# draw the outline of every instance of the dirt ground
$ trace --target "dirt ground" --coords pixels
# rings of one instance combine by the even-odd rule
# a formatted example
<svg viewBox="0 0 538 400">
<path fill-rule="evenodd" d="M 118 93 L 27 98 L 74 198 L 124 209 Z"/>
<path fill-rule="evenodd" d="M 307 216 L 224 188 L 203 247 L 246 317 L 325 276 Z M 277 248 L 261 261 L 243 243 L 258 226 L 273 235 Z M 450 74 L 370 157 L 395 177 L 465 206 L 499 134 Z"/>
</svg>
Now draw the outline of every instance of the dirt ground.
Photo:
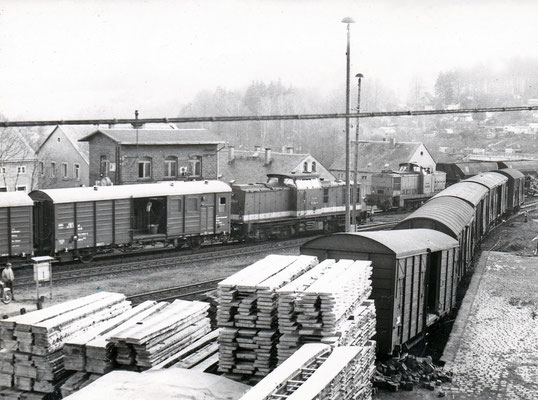
<svg viewBox="0 0 538 400">
<path fill-rule="evenodd" d="M 106 291 L 122 293 L 126 295 L 131 295 L 149 291 L 163 289 L 221 277 L 226 277 L 251 264 L 268 254 L 276 254 L 280 253 L 274 250 L 270 252 L 247 256 L 224 258 L 226 259 L 185 264 L 175 267 L 165 267 L 133 272 L 128 272 L 100 277 L 85 278 L 75 283 L 53 283 L 52 300 L 49 299 L 50 288 L 48 283 L 41 285 L 39 294 L 46 297 L 45 306 L 88 295 L 100 291 Z M 7 305 L 0 303 L 1 315 L 18 315 L 22 307 L 29 311 L 36 309 L 37 297 L 35 287 L 28 287 L 27 289 L 15 291 L 15 301 Z M 285 249 L 279 252 L 285 254 L 298 254 L 298 249 Z"/>
</svg>

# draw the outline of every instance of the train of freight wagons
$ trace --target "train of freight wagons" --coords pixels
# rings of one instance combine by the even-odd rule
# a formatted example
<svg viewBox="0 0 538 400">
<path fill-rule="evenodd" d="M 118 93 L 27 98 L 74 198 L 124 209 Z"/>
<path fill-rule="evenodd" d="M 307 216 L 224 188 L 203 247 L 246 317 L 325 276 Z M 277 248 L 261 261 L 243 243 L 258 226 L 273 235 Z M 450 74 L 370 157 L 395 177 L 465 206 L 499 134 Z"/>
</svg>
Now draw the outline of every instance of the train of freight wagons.
<svg viewBox="0 0 538 400">
<path fill-rule="evenodd" d="M 33 255 L 48 255 L 62 259 L 66 258 L 91 259 L 95 254 L 121 250 L 126 251 L 150 244 L 161 243 L 164 247 L 188 245 L 195 249 L 204 241 L 226 241 L 233 238 L 261 240 L 274 237 L 286 237 L 310 232 L 319 233 L 342 230 L 344 209 L 344 183 L 321 181 L 317 176 L 305 174 L 276 175 L 270 175 L 267 184 L 230 185 L 219 181 L 167 182 L 149 184 L 36 190 L 28 194 L 20 192 L 0 193 L 0 261 L 15 260 Z M 301 252 L 324 258 L 366 259 L 373 262 L 373 297 L 376 303 L 378 350 L 384 354 L 400 350 L 424 333 L 428 327 L 455 307 L 456 288 L 465 273 L 477 246 L 492 227 L 508 214 L 518 210 L 524 201 L 526 175 L 514 168 L 503 168 L 474 175 L 442 190 L 435 182 L 435 174 L 410 165 L 398 173 L 403 177 L 414 174 L 416 184 L 431 188 L 430 196 L 421 198 L 420 207 L 389 231 L 331 234 L 313 239 L 301 246 Z"/>
</svg>

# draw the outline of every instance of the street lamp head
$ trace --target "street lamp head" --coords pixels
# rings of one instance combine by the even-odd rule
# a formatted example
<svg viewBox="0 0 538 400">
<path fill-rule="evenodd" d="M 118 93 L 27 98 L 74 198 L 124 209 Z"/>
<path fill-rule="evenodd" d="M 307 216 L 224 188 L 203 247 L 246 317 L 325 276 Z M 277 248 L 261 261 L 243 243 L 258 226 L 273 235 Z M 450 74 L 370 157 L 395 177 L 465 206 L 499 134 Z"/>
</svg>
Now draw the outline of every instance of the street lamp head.
<svg viewBox="0 0 538 400">
<path fill-rule="evenodd" d="M 360 79 L 364 77 L 365 76 L 361 73 L 359 73 L 354 76 Z"/>
<path fill-rule="evenodd" d="M 341 22 L 344 23 L 348 24 L 353 23 L 355 23 L 355 20 L 353 18 L 349 17 L 344 17 L 346 18 L 343 18 Z"/>
</svg>

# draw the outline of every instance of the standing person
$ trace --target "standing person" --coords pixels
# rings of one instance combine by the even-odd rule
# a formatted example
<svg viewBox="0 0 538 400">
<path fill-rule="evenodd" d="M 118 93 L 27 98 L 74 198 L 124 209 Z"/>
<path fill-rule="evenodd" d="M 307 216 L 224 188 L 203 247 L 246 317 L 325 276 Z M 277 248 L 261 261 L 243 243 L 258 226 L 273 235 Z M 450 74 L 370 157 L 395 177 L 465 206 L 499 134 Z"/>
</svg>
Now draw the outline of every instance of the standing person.
<svg viewBox="0 0 538 400">
<path fill-rule="evenodd" d="M 2 272 L 2 280 L 8 288 L 10 288 L 12 295 L 12 299 L 15 300 L 14 297 L 13 286 L 14 278 L 14 274 L 12 268 L 12 264 L 8 262 Z"/>
</svg>

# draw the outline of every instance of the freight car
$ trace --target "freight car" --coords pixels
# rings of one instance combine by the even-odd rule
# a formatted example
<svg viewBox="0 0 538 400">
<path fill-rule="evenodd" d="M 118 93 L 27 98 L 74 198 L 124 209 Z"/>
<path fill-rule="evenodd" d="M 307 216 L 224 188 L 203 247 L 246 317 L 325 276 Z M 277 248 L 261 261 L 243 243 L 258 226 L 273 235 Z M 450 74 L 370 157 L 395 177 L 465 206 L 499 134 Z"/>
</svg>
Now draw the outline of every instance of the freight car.
<svg viewBox="0 0 538 400">
<path fill-rule="evenodd" d="M 83 261 L 91 259 L 95 254 L 109 251 L 115 248 L 131 250 L 147 244 L 162 243 L 163 245 L 179 247 L 186 243 L 193 248 L 198 248 L 203 240 L 222 240 L 230 235 L 230 214 L 231 190 L 229 186 L 219 181 L 198 181 L 194 182 L 178 182 L 82 188 L 38 190 L 31 192 L 30 196 L 34 202 L 34 245 L 36 254 L 51 255 L 66 258 L 74 257 Z"/>
<path fill-rule="evenodd" d="M 499 220 L 502 214 L 519 208 L 523 200 L 522 196 L 509 194 L 520 192 L 521 178 L 517 171 L 505 170 L 481 175 L 451 186 L 435 196 L 398 224 L 393 231 L 358 233 L 340 233 L 314 239 L 301 246 L 301 254 L 314 255 L 322 260 L 328 258 L 362 260 L 371 260 L 373 267 L 372 284 L 373 290 L 372 294 L 377 310 L 376 338 L 379 352 L 388 354 L 401 351 L 417 342 L 426 332 L 427 328 L 449 312 L 455 306 L 455 291 L 470 263 L 474 252 L 483 237 Z M 508 174 L 515 179 L 508 179 Z"/>
<path fill-rule="evenodd" d="M 344 183 L 339 181 L 335 182 L 320 180 L 318 174 L 269 174 L 267 183 L 261 184 L 244 184 L 232 185 L 232 225 L 234 237 L 243 240 L 265 240 L 269 238 L 285 238 L 304 233 L 343 231 L 344 221 Z"/>
<path fill-rule="evenodd" d="M 33 203 L 30 197 L 23 192 L 8 192 L 4 193 L 0 193 L 0 261 L 7 261 L 8 259 L 23 258 L 33 253 L 32 230 L 32 213 Z"/>
<path fill-rule="evenodd" d="M 399 171 L 384 171 L 372 175 L 372 192 L 366 195 L 366 204 L 372 206 L 376 206 L 385 211 L 393 209 L 401 209 L 405 210 L 417 208 L 435 194 L 443 190 L 446 186 L 446 175 L 444 172 L 432 171 L 411 163 L 405 163 L 399 165 Z"/>
<path fill-rule="evenodd" d="M 442 171 L 446 173 L 446 181 L 447 185 L 451 185 L 481 173 L 494 171 L 499 168 L 497 162 L 491 161 L 482 162 L 480 161 L 472 161 L 470 162 L 440 163 L 435 164 L 438 171 Z"/>
</svg>

